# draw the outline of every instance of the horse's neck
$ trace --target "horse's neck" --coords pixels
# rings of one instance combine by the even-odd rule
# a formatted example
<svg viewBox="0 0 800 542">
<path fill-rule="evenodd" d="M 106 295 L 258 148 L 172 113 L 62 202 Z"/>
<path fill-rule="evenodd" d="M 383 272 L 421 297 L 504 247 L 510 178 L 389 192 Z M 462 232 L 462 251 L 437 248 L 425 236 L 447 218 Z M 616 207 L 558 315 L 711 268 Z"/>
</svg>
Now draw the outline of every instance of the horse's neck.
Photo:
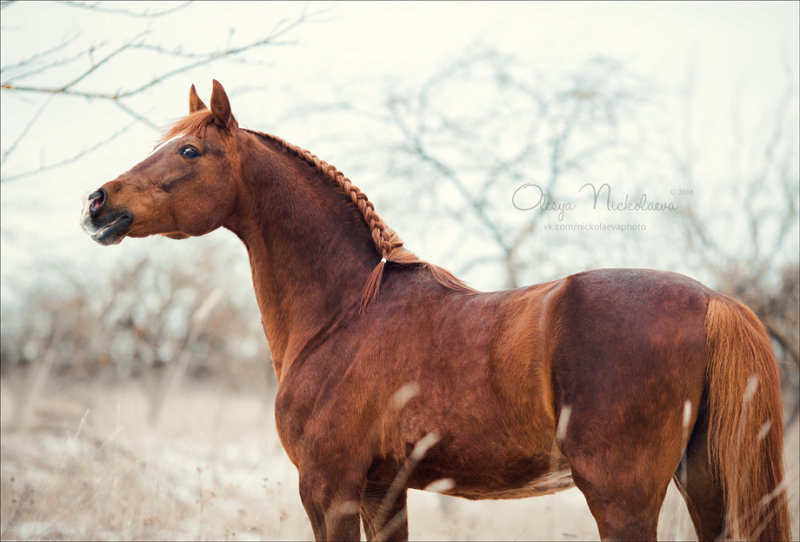
<svg viewBox="0 0 800 542">
<path fill-rule="evenodd" d="M 366 227 L 357 210 L 332 183 L 298 157 L 270 146 L 267 156 L 263 151 L 243 158 L 251 167 L 244 166 L 247 194 L 242 199 L 240 217 L 230 228 L 244 241 L 248 251 L 256 295 L 277 375 L 279 380 L 290 364 L 317 337 L 349 314 L 355 314 L 361 290 L 370 272 L 379 259 Z"/>
</svg>

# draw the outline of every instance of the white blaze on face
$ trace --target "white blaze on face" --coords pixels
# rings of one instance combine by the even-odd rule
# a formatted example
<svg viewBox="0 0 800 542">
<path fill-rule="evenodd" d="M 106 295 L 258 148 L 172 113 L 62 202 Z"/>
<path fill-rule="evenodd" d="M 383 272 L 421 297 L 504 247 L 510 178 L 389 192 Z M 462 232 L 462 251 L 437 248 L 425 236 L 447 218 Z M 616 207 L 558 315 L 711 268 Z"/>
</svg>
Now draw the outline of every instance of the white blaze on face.
<svg viewBox="0 0 800 542">
<path fill-rule="evenodd" d="M 168 144 L 177 139 L 179 139 L 185 136 L 186 134 L 180 133 L 162 142 L 152 149 L 147 155 L 148 157 L 154 154 Z"/>
</svg>

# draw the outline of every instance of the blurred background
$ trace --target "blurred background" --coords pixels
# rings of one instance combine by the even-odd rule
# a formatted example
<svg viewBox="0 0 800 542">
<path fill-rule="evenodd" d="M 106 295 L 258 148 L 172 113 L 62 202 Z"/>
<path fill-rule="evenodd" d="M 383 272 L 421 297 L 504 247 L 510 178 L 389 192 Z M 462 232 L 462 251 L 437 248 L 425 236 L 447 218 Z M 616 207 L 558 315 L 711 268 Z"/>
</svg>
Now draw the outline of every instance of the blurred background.
<svg viewBox="0 0 800 542">
<path fill-rule="evenodd" d="M 191 83 L 208 102 L 213 77 L 223 82 L 241 126 L 278 135 L 335 165 L 366 193 L 411 251 L 454 272 L 476 288 L 490 290 L 529 285 L 595 267 L 647 267 L 682 272 L 747 303 L 765 323 L 773 342 L 783 383 L 787 431 L 787 464 L 795 537 L 798 532 L 798 393 L 800 389 L 800 153 L 798 4 L 782 2 L 645 3 L 475 3 L 29 2 L 2 0 L 0 48 L 0 256 L 2 432 L 1 538 L 103 538 L 294 539 L 311 537 L 296 489 L 296 473 L 280 451 L 270 412 L 276 384 L 241 242 L 225 230 L 183 241 L 154 238 L 100 248 L 79 230 L 82 197 L 143 159 L 172 121 L 186 114 Z M 411 501 L 411 536 L 424 539 L 597 539 L 597 530 L 578 491 L 558 495 L 509 503 L 472 503 L 416 492 Z M 660 533 L 673 540 L 694 537 L 686 512 L 673 494 L 666 502 Z"/>
</svg>

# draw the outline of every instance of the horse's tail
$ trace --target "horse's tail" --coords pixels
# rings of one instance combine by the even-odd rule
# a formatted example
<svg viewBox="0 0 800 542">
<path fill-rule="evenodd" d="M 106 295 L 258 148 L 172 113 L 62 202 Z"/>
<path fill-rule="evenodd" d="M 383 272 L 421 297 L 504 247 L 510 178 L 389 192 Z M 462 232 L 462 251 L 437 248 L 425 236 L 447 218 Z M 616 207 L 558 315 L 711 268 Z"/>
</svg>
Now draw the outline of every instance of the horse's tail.
<svg viewBox="0 0 800 542">
<path fill-rule="evenodd" d="M 782 466 L 783 418 L 779 378 L 776 362 L 769 338 L 763 325 L 751 310 L 732 298 L 715 294 L 709 301 L 705 322 L 709 358 L 707 367 L 709 418 L 708 448 L 709 458 L 722 489 L 726 508 L 724 538 L 740 540 L 789 540 L 791 536 L 790 521 Z"/>
</svg>

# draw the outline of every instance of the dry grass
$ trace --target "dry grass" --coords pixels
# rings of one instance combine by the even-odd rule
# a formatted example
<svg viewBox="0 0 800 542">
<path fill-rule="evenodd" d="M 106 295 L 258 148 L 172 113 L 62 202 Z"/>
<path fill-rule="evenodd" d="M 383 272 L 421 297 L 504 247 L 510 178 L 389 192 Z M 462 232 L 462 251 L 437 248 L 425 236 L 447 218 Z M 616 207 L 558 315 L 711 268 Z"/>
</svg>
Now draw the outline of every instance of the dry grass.
<svg viewBox="0 0 800 542">
<path fill-rule="evenodd" d="M 20 383 L 6 377 L 2 379 L 0 498 L 0 536 L 4 539 L 117 539 L 121 540 L 190 539 L 206 540 L 309 539 L 313 537 L 297 492 L 297 476 L 280 447 L 273 424 L 271 398 L 187 383 L 170 399 L 158 426 L 148 424 L 148 394 L 141 382 L 112 386 L 66 387 L 44 390 L 35 402 L 28 402 L 29 416 L 21 417 L 16 400 Z M 471 502 L 413 490 L 409 496 L 410 533 L 411 539 L 457 540 L 591 540 L 599 537 L 582 495 L 574 489 L 551 496 L 513 501 Z M 664 539 L 693 540 L 694 534 L 682 502 L 672 485 L 660 519 L 659 536 Z M 787 435 L 787 456 L 794 537 L 798 534 L 798 432 L 796 424 Z"/>
</svg>

